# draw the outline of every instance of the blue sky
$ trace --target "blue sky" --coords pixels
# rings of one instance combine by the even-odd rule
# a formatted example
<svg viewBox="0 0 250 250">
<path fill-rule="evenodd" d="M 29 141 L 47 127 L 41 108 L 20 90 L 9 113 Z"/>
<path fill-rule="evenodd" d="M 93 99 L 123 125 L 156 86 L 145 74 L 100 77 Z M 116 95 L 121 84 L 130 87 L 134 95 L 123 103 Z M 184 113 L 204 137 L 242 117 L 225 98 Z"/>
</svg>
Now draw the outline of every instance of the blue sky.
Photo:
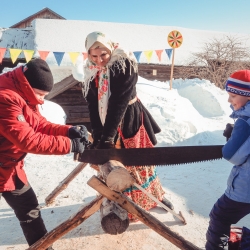
<svg viewBox="0 0 250 250">
<path fill-rule="evenodd" d="M 130 23 L 154 25 L 165 26 L 176 26 L 185 28 L 220 31 L 242 33 L 250 33 L 250 17 L 249 13 L 250 7 L 250 0 L 181 0 L 177 1 L 159 0 L 68 0 L 44 0 L 40 1 L 34 0 L 12 0 L 11 2 L 6 0 L 1 0 L 0 19 L 0 27 L 8 27 L 39 11 L 45 7 L 47 7 L 67 19 L 72 20 L 86 20 L 110 22 L 123 23 Z"/>
</svg>

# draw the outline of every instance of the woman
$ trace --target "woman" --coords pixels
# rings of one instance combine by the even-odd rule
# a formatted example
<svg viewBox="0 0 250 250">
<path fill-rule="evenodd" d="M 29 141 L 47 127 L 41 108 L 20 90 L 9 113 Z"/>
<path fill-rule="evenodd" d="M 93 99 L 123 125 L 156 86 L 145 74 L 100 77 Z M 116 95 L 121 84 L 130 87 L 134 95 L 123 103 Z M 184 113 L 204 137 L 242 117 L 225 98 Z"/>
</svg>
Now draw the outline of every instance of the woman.
<svg viewBox="0 0 250 250">
<path fill-rule="evenodd" d="M 136 92 L 136 85 L 138 77 L 138 68 L 136 60 L 133 53 L 126 51 L 117 44 L 112 42 L 106 35 L 101 32 L 92 32 L 87 37 L 85 43 L 86 50 L 88 53 L 88 59 L 83 67 L 79 67 L 73 74 L 75 78 L 83 83 L 83 94 L 88 103 L 92 132 L 93 140 L 92 148 L 135 147 L 153 147 L 157 142 L 155 134 L 160 132 L 160 128 L 147 110 L 138 98 Z M 134 167 L 126 166 L 127 169 L 134 178 L 136 182 L 161 201 L 171 209 L 173 209 L 173 205 L 163 196 L 164 192 L 157 176 L 156 171 L 154 166 L 146 166 Z M 136 203 L 146 210 L 155 207 L 156 203 L 135 187 L 131 187 L 123 192 L 128 196 Z M 134 219 L 130 214 L 129 216 L 130 220 Z"/>
</svg>

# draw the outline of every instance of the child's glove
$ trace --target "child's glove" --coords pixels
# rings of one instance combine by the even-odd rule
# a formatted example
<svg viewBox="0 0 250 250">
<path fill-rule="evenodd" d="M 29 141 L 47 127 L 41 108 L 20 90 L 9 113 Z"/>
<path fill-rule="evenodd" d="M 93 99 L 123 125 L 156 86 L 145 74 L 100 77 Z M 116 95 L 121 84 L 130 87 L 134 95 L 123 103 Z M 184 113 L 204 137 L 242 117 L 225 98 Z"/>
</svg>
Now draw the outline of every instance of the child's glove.
<svg viewBox="0 0 250 250">
<path fill-rule="evenodd" d="M 232 124 L 228 123 L 226 126 L 226 127 L 223 133 L 223 136 L 225 136 L 227 140 L 228 141 L 231 136 L 233 128 L 234 128 L 234 124 Z"/>
</svg>

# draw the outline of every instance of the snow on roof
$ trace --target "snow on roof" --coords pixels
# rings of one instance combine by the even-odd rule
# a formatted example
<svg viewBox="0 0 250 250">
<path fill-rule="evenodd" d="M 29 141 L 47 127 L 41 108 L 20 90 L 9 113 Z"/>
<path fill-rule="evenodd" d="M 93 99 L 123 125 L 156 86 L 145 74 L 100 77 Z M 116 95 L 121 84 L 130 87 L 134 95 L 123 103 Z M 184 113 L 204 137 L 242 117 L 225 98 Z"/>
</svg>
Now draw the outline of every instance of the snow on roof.
<svg viewBox="0 0 250 250">
<path fill-rule="evenodd" d="M 168 34 L 173 30 L 177 30 L 183 35 L 183 43 L 179 48 L 175 50 L 175 64 L 185 64 L 185 63 L 193 52 L 197 52 L 202 48 L 203 44 L 213 38 L 220 38 L 226 35 L 234 35 L 225 32 L 221 32 L 190 29 L 172 26 L 158 26 L 138 24 L 102 22 L 92 21 L 69 20 L 36 19 L 32 22 L 35 30 L 35 48 L 38 50 L 43 50 L 61 52 L 86 52 L 84 46 L 86 37 L 90 32 L 97 31 L 101 31 L 108 34 L 114 42 L 119 42 L 123 47 L 132 51 L 142 51 L 163 49 L 167 49 L 171 48 L 167 41 Z M 167 64 L 172 64 L 165 52 L 162 55 L 162 63 Z M 69 56 L 65 54 L 61 65 L 68 65 Z M 48 61 L 52 64 L 56 64 L 53 54 L 49 54 Z M 150 63 L 159 63 L 157 56 L 153 54 Z M 140 60 L 141 63 L 147 63 L 147 59 L 142 52 Z"/>
<path fill-rule="evenodd" d="M 231 33 L 190 29 L 173 26 L 158 26 L 138 24 L 103 22 L 91 21 L 69 20 L 45 19 L 35 19 L 32 23 L 32 27 L 23 29 L 11 28 L 6 29 L 0 28 L 0 47 L 8 48 L 29 49 L 35 51 L 34 57 L 39 57 L 38 51 L 50 51 L 46 60 L 50 67 L 55 79 L 55 83 L 60 81 L 71 74 L 72 63 L 68 52 L 87 52 L 84 45 L 86 37 L 90 32 L 99 31 L 109 34 L 112 40 L 119 43 L 125 48 L 132 51 L 142 51 L 166 49 L 171 49 L 167 41 L 168 34 L 174 30 L 178 30 L 183 35 L 183 43 L 179 48 L 175 50 L 175 54 L 174 65 L 184 65 L 191 57 L 192 53 L 200 51 L 205 42 L 209 42 L 210 39 L 223 37 L 236 34 Z M 173 58 L 168 58 L 167 54 L 163 52 L 161 61 L 160 63 L 157 56 L 154 52 L 149 63 L 158 63 L 171 65 Z M 59 67 L 53 52 L 66 52 Z M 146 56 L 142 52 L 139 63 L 148 63 Z M 10 58 L 9 50 L 6 49 L 5 58 Z M 82 54 L 80 53 L 77 62 L 81 62 L 83 58 Z M 246 39 L 246 43 L 250 46 L 250 39 Z M 237 34 L 238 36 L 250 36 L 245 34 Z M 18 58 L 24 58 L 23 52 Z"/>
<path fill-rule="evenodd" d="M 0 28 L 0 47 L 5 48 L 11 48 L 29 50 L 34 50 L 34 30 L 31 28 L 20 29 L 14 28 L 15 29 L 10 28 L 6 29 L 2 28 Z M 10 58 L 9 50 L 6 50 L 5 57 Z M 24 58 L 23 52 L 19 57 L 20 58 Z"/>
</svg>

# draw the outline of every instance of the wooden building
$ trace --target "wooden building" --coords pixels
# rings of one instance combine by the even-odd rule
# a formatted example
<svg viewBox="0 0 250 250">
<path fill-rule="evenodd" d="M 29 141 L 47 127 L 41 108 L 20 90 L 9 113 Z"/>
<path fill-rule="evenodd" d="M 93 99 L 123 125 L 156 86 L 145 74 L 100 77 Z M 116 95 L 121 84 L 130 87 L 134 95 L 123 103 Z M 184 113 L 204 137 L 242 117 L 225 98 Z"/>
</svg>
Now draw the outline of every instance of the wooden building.
<svg viewBox="0 0 250 250">
<path fill-rule="evenodd" d="M 33 20 L 38 18 L 43 19 L 60 19 L 64 20 L 66 19 L 50 9 L 46 7 L 40 11 L 30 16 L 15 24 L 10 27 L 11 28 L 20 28 L 22 29 L 27 27 L 31 27 L 31 23 Z"/>
</svg>

